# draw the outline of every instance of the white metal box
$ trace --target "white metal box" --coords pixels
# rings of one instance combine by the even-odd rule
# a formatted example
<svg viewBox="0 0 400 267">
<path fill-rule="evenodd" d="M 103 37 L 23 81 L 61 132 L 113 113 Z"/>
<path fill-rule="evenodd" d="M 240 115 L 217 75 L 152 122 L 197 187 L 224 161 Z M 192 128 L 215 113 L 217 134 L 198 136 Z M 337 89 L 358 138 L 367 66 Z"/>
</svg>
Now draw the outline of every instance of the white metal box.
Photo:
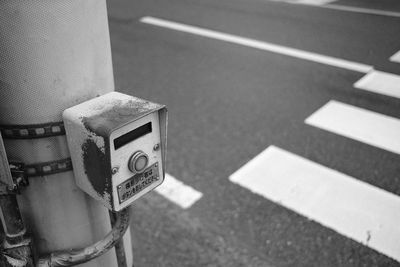
<svg viewBox="0 0 400 267">
<path fill-rule="evenodd" d="M 64 110 L 63 117 L 67 136 L 68 146 L 70 151 L 76 183 L 81 189 L 113 211 L 118 211 L 128 206 L 135 200 L 152 190 L 163 182 L 165 174 L 167 123 L 167 111 L 165 106 L 131 96 L 116 92 L 111 92 Z"/>
</svg>

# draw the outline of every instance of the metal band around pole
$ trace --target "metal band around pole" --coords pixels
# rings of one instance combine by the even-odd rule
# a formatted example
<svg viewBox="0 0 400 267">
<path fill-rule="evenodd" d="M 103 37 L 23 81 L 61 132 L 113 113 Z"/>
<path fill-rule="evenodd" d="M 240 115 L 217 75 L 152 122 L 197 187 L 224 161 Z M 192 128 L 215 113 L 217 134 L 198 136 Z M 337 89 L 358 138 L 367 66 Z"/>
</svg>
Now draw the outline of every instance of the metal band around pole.
<svg viewBox="0 0 400 267">
<path fill-rule="evenodd" d="M 63 122 L 52 122 L 43 124 L 19 125 L 0 125 L 0 130 L 4 139 L 31 139 L 49 137 L 56 136 L 65 135 L 65 130 Z"/>
</svg>

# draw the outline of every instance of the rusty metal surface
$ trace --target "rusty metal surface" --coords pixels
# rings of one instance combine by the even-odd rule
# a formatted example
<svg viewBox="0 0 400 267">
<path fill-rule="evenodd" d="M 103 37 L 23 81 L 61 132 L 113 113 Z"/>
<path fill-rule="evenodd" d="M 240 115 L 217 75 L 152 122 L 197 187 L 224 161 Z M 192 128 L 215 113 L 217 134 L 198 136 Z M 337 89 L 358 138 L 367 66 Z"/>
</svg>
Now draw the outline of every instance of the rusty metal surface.
<svg viewBox="0 0 400 267">
<path fill-rule="evenodd" d="M 18 205 L 16 196 L 13 193 L 8 195 L 0 195 L 0 206 L 1 210 L 0 215 L 2 224 L 2 228 L 4 232 L 0 254 L 3 266 L 28 267 L 33 266 L 32 239 L 26 235 L 26 231 Z"/>
<path fill-rule="evenodd" d="M 122 238 L 114 245 L 118 264 L 118 267 L 128 267 L 127 264 L 126 254 L 124 244 L 124 239 Z M 117 221 L 117 214 L 113 212 L 109 211 L 111 224 L 114 227 Z"/>
<path fill-rule="evenodd" d="M 47 267 L 70 266 L 76 265 L 87 262 L 106 253 L 110 249 L 122 238 L 129 226 L 130 218 L 130 209 L 124 209 L 116 214 L 116 220 L 111 232 L 106 235 L 104 239 L 101 240 L 90 246 L 80 249 L 75 249 L 68 251 L 55 252 L 43 258 L 40 258 L 38 262 L 37 267 Z"/>
<path fill-rule="evenodd" d="M 14 183 L 11 174 L 8 160 L 3 141 L 1 133 L 0 134 L 0 193 L 7 193 L 7 188 L 12 187 Z"/>
<path fill-rule="evenodd" d="M 12 266 L 13 267 L 34 267 L 34 259 L 32 251 L 33 251 L 32 246 L 32 240 L 29 238 L 25 238 L 20 241 L 18 245 L 9 246 L 8 244 L 5 244 L 1 252 L 0 263 L 1 263 L 6 267 Z"/>
<path fill-rule="evenodd" d="M 100 136 L 107 137 L 116 129 L 147 115 L 157 110 L 162 110 L 166 106 L 135 97 L 130 96 L 131 99 L 127 101 L 126 100 L 114 99 L 101 105 L 93 105 L 93 115 L 83 117 L 83 123 L 88 130 Z"/>
<path fill-rule="evenodd" d="M 1 219 L 4 231 L 6 235 L 6 239 L 12 243 L 14 238 L 22 235 L 25 233 L 25 229 L 24 225 L 18 205 L 17 200 L 15 195 L 10 194 L 8 195 L 0 195 L 0 199 Z"/>
<path fill-rule="evenodd" d="M 108 200 L 108 205 L 113 207 L 113 194 L 109 193 L 112 191 L 112 176 L 110 162 L 111 162 L 110 158 L 109 145 L 99 146 L 93 139 L 87 138 L 81 147 L 82 151 L 82 158 L 84 170 L 91 185 L 94 191 L 103 198 Z M 104 144 L 109 144 L 108 138 L 105 138 Z"/>
</svg>

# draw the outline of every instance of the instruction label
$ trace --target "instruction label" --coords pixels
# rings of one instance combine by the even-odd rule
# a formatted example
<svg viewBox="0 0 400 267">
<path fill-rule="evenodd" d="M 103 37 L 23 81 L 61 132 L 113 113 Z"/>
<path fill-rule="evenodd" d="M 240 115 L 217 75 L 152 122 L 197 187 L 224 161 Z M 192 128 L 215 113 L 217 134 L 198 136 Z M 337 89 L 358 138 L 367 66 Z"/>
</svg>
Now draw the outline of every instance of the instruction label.
<svg viewBox="0 0 400 267">
<path fill-rule="evenodd" d="M 158 163 L 155 163 L 149 167 L 141 173 L 135 175 L 119 185 L 118 185 L 117 189 L 118 189 L 119 202 L 122 203 L 124 202 L 138 193 L 160 179 L 159 174 Z"/>
</svg>

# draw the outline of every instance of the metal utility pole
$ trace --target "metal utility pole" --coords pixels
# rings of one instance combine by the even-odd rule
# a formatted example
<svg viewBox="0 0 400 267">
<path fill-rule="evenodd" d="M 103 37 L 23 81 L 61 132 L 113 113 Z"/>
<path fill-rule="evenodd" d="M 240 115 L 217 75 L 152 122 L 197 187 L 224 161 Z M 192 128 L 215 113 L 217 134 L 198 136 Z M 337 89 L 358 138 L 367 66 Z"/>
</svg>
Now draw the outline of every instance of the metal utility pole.
<svg viewBox="0 0 400 267">
<path fill-rule="evenodd" d="M 106 0 L 8 0 L 0 2 L 0 125 L 8 160 L 23 163 L 23 172 L 29 179 L 29 186 L 23 188 L 18 196 L 18 204 L 28 232 L 32 234 L 33 243 L 39 256 L 56 251 L 66 250 L 88 246 L 102 239 L 112 229 L 108 210 L 88 196 L 75 186 L 62 118 L 62 113 L 65 109 L 97 96 L 114 90 L 114 85 L 106 4 Z M 102 266 L 107 267 L 118 266 L 115 250 L 113 249 L 102 256 L 79 266 L 92 267 Z M 129 230 L 124 239 L 126 266 L 132 266 L 131 242 Z"/>
</svg>

